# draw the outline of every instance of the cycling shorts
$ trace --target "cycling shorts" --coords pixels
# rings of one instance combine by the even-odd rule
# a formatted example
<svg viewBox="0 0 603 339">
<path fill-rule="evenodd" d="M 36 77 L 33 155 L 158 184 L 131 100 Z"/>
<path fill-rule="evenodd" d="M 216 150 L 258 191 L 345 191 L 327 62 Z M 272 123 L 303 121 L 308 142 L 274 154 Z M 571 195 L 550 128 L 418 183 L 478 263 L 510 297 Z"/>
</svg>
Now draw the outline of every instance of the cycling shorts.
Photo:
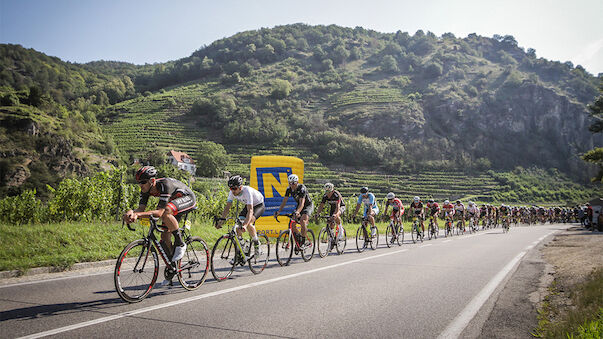
<svg viewBox="0 0 603 339">
<path fill-rule="evenodd" d="M 263 202 L 259 204 L 258 204 L 253 207 L 253 216 L 254 216 L 256 220 L 263 215 L 263 214 L 265 210 L 265 206 Z M 245 206 L 240 213 L 239 216 L 240 217 L 246 218 L 248 212 L 247 205 L 245 205 Z"/>
<path fill-rule="evenodd" d="M 345 206 L 340 206 L 339 211 L 339 215 L 343 215 L 343 214 L 345 210 Z M 330 213 L 329 216 L 333 216 L 334 215 L 336 211 L 335 208 L 331 207 Z"/>
<path fill-rule="evenodd" d="M 314 206 L 312 202 L 311 204 L 310 204 L 306 206 L 301 210 L 300 215 L 308 215 L 309 218 L 312 214 L 314 209 Z"/>
<path fill-rule="evenodd" d="M 181 197 L 174 199 L 167 203 L 166 207 L 170 208 L 173 214 L 178 221 L 185 214 L 193 210 L 196 206 L 196 200 L 194 195 L 186 195 Z"/>
<path fill-rule="evenodd" d="M 372 209 L 374 212 L 375 217 L 379 212 L 379 208 L 377 207 L 372 208 Z M 364 213 L 363 215 L 365 218 L 369 209 L 366 207 L 364 209 Z"/>
</svg>

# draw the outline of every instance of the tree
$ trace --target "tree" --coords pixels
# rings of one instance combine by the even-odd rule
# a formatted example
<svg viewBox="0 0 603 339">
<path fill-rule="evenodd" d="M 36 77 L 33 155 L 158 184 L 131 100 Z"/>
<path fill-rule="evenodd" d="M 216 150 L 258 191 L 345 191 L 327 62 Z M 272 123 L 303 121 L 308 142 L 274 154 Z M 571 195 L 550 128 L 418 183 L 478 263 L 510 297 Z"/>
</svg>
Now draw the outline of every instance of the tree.
<svg viewBox="0 0 603 339">
<path fill-rule="evenodd" d="M 292 86 L 290 82 L 286 80 L 278 79 L 273 82 L 271 96 L 272 97 L 276 99 L 283 99 L 287 97 L 290 93 L 292 89 Z"/>
<path fill-rule="evenodd" d="M 589 105 L 590 112 L 590 116 L 596 120 L 589 126 L 589 130 L 593 133 L 601 133 L 603 130 L 603 94 L 602 94 L 597 98 L 596 98 L 593 104 Z M 591 150 L 582 156 L 582 159 L 588 162 L 595 164 L 599 166 L 599 171 L 597 175 L 593 180 L 599 182 L 603 181 L 603 147 L 598 147 Z M 599 89 L 600 93 L 603 93 L 603 86 L 603 82 Z"/>
<path fill-rule="evenodd" d="M 149 165 L 155 166 L 157 167 L 167 163 L 167 159 L 166 152 L 160 148 L 156 148 L 148 152 L 146 157 Z"/>
<path fill-rule="evenodd" d="M 395 58 L 391 55 L 387 55 L 383 57 L 381 64 L 381 70 L 386 73 L 390 73 L 390 74 L 399 72 L 399 69 Z"/>
<path fill-rule="evenodd" d="M 229 162 L 230 158 L 227 154 L 223 146 L 210 141 L 202 141 L 198 148 L 197 156 L 195 157 L 197 168 L 197 175 L 205 177 L 213 177 L 221 175 L 226 166 Z"/>
</svg>

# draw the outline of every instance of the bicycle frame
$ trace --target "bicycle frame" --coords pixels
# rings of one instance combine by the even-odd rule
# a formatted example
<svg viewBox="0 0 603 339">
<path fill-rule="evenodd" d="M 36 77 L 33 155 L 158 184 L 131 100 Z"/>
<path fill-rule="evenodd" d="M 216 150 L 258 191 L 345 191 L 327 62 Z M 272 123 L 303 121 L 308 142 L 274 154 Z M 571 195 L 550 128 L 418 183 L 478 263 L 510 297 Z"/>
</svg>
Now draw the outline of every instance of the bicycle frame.
<svg viewBox="0 0 603 339">
<path fill-rule="evenodd" d="M 226 238 L 230 238 L 235 245 L 235 258 L 239 254 L 243 262 L 247 262 L 248 258 L 248 253 L 245 252 L 239 240 L 236 232 L 237 228 L 242 228 L 242 223 L 241 218 L 237 217 L 236 221 L 228 233 L 225 234 L 221 237 Z M 227 250 L 230 251 L 230 247 L 225 247 L 221 253 L 225 253 Z M 226 220 L 231 219 L 230 217 Z"/>
</svg>

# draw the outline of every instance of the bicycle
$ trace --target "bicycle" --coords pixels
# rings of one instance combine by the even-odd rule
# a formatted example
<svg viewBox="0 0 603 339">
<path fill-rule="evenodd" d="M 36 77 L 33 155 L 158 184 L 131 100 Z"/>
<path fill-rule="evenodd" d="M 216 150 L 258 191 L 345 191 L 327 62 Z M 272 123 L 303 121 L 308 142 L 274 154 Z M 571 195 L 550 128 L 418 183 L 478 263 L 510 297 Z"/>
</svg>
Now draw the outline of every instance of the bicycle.
<svg viewBox="0 0 603 339">
<path fill-rule="evenodd" d="M 299 224 L 299 219 L 293 214 L 286 215 L 283 215 L 290 218 L 288 229 L 280 232 L 276 242 L 276 252 L 277 262 L 282 266 L 288 266 L 295 251 L 295 254 L 300 253 L 303 260 L 306 262 L 312 259 L 315 249 L 315 240 L 313 231 L 308 227 L 305 242 L 302 244 L 299 238 L 292 236 L 295 234 L 294 230 L 296 224 Z M 278 216 L 274 216 L 279 223 Z"/>
<path fill-rule="evenodd" d="M 335 224 L 334 216 L 319 216 L 319 218 L 326 218 L 327 225 L 320 230 L 319 234 L 319 238 L 317 244 L 319 256 L 323 258 L 329 254 L 333 248 L 336 248 L 338 254 L 343 254 L 347 243 L 346 234 L 345 229 Z"/>
<path fill-rule="evenodd" d="M 445 226 L 445 237 L 453 236 L 454 231 L 454 227 L 452 219 L 448 214 L 449 213 L 446 213 L 445 218 L 446 219 Z"/>
<path fill-rule="evenodd" d="M 432 238 L 437 239 L 437 237 L 439 234 L 439 228 L 436 224 L 435 220 L 436 216 L 432 216 L 430 219 L 430 222 L 428 230 L 428 239 L 431 240 Z"/>
<path fill-rule="evenodd" d="M 385 236 L 386 242 L 388 248 L 396 242 L 400 247 L 403 243 L 404 239 L 404 231 L 402 223 L 398 221 L 398 219 L 394 217 L 390 217 L 391 220 L 389 225 L 387 227 Z"/>
<path fill-rule="evenodd" d="M 456 213 L 461 213 L 457 219 L 455 230 L 456 230 L 456 234 L 459 235 L 459 236 L 464 234 L 465 232 L 465 228 L 463 224 L 463 219 L 464 217 L 462 213 L 457 211 Z"/>
<path fill-rule="evenodd" d="M 361 224 L 357 231 L 356 238 L 356 244 L 358 252 L 362 252 L 370 245 L 371 249 L 375 250 L 378 245 L 379 236 L 377 227 L 371 225 L 370 228 L 371 233 L 369 234 L 367 231 L 367 227 L 369 223 L 369 215 L 367 212 L 367 215 L 363 217 Z"/>
<path fill-rule="evenodd" d="M 194 290 L 200 287 L 205 281 L 209 267 L 209 251 L 205 241 L 201 238 L 190 234 L 190 222 L 185 219 L 184 226 L 181 230 L 183 240 L 187 246 L 185 256 L 176 263 L 172 262 L 166 250 L 155 235 L 155 231 L 162 233 L 167 231 L 166 227 L 157 224 L 158 218 L 139 218 L 140 224 L 144 227 L 150 227 L 146 236 L 143 229 L 143 238 L 132 241 L 122 251 L 117 260 L 114 272 L 114 282 L 117 293 L 122 300 L 131 303 L 139 302 L 148 296 L 154 286 L 158 276 L 159 266 L 158 251 L 165 264 L 164 277 L 171 282 L 172 277 L 177 276 L 181 286 L 187 290 Z M 132 231 L 137 231 L 128 224 L 127 228 Z"/>
<path fill-rule="evenodd" d="M 419 217 L 415 216 L 413 218 L 413 224 L 411 230 L 411 235 L 413 243 L 415 243 L 418 241 L 423 242 L 424 235 L 418 218 Z"/>
<path fill-rule="evenodd" d="M 247 264 L 253 274 L 260 274 L 266 267 L 269 260 L 270 250 L 270 244 L 268 238 L 265 234 L 257 234 L 259 246 L 252 245 L 252 240 L 243 240 L 239 238 L 236 232 L 238 228 L 242 228 L 245 217 L 238 216 L 229 232 L 218 238 L 212 250 L 211 257 L 211 272 L 215 279 L 219 282 L 226 280 L 231 276 L 236 266 L 244 266 Z M 230 220 L 234 218 L 225 218 L 214 217 L 214 227 L 221 220 Z"/>
<path fill-rule="evenodd" d="M 469 228 L 468 226 L 469 232 L 470 234 L 474 232 L 477 232 L 477 228 L 474 221 L 475 217 L 473 216 L 472 215 L 469 219 Z"/>
<path fill-rule="evenodd" d="M 508 233 L 510 229 L 510 224 L 509 217 L 507 216 L 503 216 L 502 219 L 502 223 L 503 233 Z"/>
</svg>

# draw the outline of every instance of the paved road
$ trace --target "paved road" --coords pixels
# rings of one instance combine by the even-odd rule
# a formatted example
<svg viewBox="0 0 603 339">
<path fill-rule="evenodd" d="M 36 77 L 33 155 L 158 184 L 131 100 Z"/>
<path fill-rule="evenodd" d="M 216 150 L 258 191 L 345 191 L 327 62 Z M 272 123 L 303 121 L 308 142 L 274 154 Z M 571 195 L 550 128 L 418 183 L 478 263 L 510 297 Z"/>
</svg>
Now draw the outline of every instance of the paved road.
<svg viewBox="0 0 603 339">
<path fill-rule="evenodd" d="M 500 283 L 505 283 L 513 269 L 526 252 L 546 237 L 568 226 L 548 225 L 514 228 L 506 235 L 499 229 L 458 237 L 440 238 L 419 244 L 406 243 L 389 249 L 382 243 L 377 250 L 357 253 L 352 240 L 343 256 L 333 254 L 323 259 L 317 256 L 305 264 L 299 257 L 288 267 L 279 267 L 272 252 L 269 266 L 262 274 L 255 276 L 246 268 L 237 269 L 230 280 L 219 283 L 210 279 L 197 291 L 187 292 L 179 286 L 155 288 L 147 299 L 140 303 L 131 305 L 123 303 L 114 291 L 112 272 L 18 285 L 0 286 L 0 337 L 9 338 L 25 336 L 86 337 L 209 337 L 282 337 L 293 338 L 316 337 L 400 337 L 413 338 L 458 337 L 471 319 L 480 314 L 480 308 Z"/>
</svg>

